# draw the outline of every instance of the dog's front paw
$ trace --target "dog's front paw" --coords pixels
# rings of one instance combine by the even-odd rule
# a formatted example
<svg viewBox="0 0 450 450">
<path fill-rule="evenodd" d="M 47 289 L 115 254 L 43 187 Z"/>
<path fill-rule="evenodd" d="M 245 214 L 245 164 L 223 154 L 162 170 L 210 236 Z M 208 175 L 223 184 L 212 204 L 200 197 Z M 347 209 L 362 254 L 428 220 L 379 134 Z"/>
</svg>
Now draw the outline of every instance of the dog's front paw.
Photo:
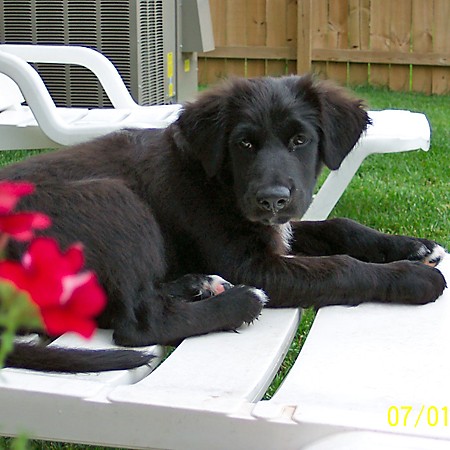
<svg viewBox="0 0 450 450">
<path fill-rule="evenodd" d="M 382 247 L 384 252 L 384 262 L 391 262 L 403 260 L 418 261 L 430 266 L 435 267 L 445 256 L 446 250 L 436 242 L 431 240 L 406 236 L 392 235 L 394 236 L 389 236 Z"/>
<path fill-rule="evenodd" d="M 412 254 L 407 259 L 415 261 L 420 261 L 425 264 L 433 267 L 437 266 L 440 262 L 444 258 L 446 251 L 443 247 L 436 243 L 436 242 L 424 239 L 418 239 L 418 250 Z"/>
<path fill-rule="evenodd" d="M 389 280 L 386 284 L 386 297 L 384 301 L 411 304 L 425 304 L 434 301 L 441 296 L 445 288 L 447 287 L 445 278 L 439 270 L 420 263 L 419 261 L 398 261 L 388 265 L 389 267 Z"/>
</svg>

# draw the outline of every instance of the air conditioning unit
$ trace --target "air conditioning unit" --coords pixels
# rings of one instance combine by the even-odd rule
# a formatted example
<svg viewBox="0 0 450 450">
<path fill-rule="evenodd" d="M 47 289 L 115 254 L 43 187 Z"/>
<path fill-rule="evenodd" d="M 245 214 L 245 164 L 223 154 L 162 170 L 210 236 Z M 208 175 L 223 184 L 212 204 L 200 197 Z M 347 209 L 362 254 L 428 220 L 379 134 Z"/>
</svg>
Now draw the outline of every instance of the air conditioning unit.
<svg viewBox="0 0 450 450">
<path fill-rule="evenodd" d="M 0 43 L 57 44 L 83 45 L 99 50 L 113 62 L 121 75 L 135 100 L 141 105 L 164 104 L 179 102 L 192 98 L 197 90 L 197 52 L 212 50 L 214 46 L 209 5 L 207 0 L 15 0 L 0 0 Z M 109 102 L 103 90 L 91 72 L 78 66 L 60 66 L 39 64 L 38 69 L 55 101 L 60 106 L 108 106 Z"/>
</svg>

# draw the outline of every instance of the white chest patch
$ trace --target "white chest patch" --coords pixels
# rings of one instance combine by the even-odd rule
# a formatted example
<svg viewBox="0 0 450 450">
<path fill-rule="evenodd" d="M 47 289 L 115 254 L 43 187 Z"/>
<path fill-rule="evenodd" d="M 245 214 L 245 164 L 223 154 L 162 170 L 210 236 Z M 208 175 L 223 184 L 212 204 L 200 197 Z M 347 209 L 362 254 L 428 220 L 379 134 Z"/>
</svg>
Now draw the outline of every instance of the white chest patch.
<svg viewBox="0 0 450 450">
<path fill-rule="evenodd" d="M 291 224 L 289 223 L 285 223 L 287 224 L 281 225 L 279 226 L 280 234 L 281 238 L 286 251 L 286 252 L 290 252 L 291 248 L 291 242 L 293 238 L 293 234 Z"/>
</svg>

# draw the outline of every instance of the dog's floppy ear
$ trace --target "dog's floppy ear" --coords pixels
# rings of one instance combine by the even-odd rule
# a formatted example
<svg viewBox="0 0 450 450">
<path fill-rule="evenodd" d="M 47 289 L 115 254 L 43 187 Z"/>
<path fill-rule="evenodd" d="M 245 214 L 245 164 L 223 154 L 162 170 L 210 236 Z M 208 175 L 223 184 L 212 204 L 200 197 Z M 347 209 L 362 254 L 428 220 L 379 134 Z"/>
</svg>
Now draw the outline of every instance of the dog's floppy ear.
<svg viewBox="0 0 450 450">
<path fill-rule="evenodd" d="M 318 108 L 319 112 L 319 125 L 320 141 L 319 146 L 322 160 L 331 170 L 335 170 L 339 168 L 343 160 L 354 146 L 363 132 L 370 123 L 370 119 L 363 107 L 363 100 L 352 98 L 347 90 L 327 81 L 316 81 L 310 76 L 299 78 L 299 85 L 303 85 L 304 99 L 308 101 Z"/>
<path fill-rule="evenodd" d="M 224 88 L 217 88 L 200 96 L 196 101 L 186 104 L 180 116 L 174 125 L 175 129 L 174 137 L 177 145 L 190 156 L 200 161 L 208 177 L 212 177 L 217 174 L 224 160 L 226 141 L 225 137 L 226 121 L 225 107 L 226 109 L 227 96 Z"/>
</svg>

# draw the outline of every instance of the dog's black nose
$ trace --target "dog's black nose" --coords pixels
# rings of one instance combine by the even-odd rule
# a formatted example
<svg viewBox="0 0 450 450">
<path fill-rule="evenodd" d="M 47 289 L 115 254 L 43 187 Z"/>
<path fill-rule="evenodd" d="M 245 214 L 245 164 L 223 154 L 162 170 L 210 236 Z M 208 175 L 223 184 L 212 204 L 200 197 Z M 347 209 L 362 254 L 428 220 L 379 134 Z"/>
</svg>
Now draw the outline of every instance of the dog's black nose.
<svg viewBox="0 0 450 450">
<path fill-rule="evenodd" d="M 260 208 L 275 213 L 281 210 L 287 206 L 290 202 L 291 196 L 290 191 L 288 188 L 281 186 L 277 186 L 261 190 L 257 192 L 256 199 Z"/>
</svg>

